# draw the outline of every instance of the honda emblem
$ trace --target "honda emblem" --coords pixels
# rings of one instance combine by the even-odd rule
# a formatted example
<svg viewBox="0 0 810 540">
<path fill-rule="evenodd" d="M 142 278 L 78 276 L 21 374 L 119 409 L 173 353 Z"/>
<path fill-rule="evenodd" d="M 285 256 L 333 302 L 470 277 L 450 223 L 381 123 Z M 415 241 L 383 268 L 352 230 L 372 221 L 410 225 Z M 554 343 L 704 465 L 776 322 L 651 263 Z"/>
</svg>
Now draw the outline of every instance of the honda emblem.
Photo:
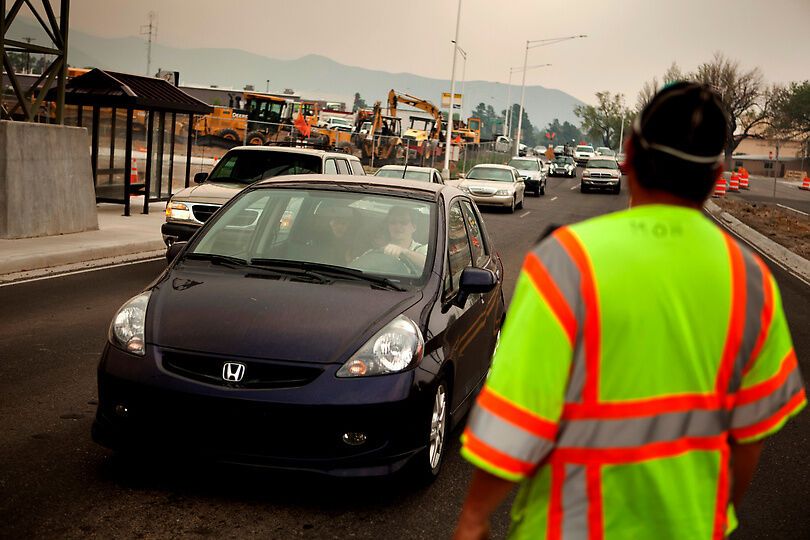
<svg viewBox="0 0 810 540">
<path fill-rule="evenodd" d="M 240 382 L 244 376 L 246 368 L 245 364 L 232 362 L 223 363 L 222 376 L 222 380 L 229 382 Z"/>
</svg>

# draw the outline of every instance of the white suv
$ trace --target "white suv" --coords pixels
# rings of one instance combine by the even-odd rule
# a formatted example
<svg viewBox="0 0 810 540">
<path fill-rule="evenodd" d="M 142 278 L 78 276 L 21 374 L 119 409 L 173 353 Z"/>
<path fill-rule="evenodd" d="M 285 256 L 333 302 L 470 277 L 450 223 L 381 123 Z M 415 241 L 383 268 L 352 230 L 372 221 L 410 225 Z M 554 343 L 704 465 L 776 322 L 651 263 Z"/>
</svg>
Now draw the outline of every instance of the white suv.
<svg viewBox="0 0 810 540">
<path fill-rule="evenodd" d="M 595 151 L 592 146 L 584 145 L 580 145 L 575 148 L 573 157 L 577 164 L 581 165 L 587 162 L 591 158 L 595 156 Z"/>
<path fill-rule="evenodd" d="M 252 183 L 277 176 L 301 174 L 330 174 L 365 175 L 361 162 L 356 156 L 342 153 L 302 148 L 259 146 L 241 146 L 229 150 L 215 166 L 210 174 L 202 172 L 194 176 L 195 185 L 184 189 L 172 196 L 166 205 L 166 220 L 161 229 L 164 241 L 168 246 L 177 241 L 186 241 L 197 231 L 210 216 L 240 191 Z"/>
</svg>

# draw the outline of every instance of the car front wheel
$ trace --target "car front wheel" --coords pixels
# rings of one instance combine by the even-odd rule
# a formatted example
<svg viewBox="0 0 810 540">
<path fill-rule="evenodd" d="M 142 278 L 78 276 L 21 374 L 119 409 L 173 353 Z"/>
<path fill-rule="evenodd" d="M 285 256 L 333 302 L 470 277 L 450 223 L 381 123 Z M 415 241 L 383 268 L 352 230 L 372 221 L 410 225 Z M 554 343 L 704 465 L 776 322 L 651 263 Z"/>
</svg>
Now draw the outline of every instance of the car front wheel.
<svg viewBox="0 0 810 540">
<path fill-rule="evenodd" d="M 444 379 L 440 379 L 434 390 L 432 405 L 430 410 L 427 446 L 424 452 L 416 457 L 416 473 L 420 481 L 428 483 L 433 481 L 438 475 L 443 461 L 448 423 L 447 407 L 448 401 L 447 385 Z"/>
</svg>

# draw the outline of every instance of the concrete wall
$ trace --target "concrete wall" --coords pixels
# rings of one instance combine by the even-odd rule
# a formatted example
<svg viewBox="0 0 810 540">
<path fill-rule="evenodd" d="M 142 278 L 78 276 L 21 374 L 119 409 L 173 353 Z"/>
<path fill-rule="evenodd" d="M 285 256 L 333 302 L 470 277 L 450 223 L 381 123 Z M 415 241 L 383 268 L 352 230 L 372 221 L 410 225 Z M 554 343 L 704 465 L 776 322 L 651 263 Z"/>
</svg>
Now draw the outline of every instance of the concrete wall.
<svg viewBox="0 0 810 540">
<path fill-rule="evenodd" d="M 89 151 L 90 142 L 87 130 L 83 128 L 20 122 L 0 121 L 0 238 L 8 239 L 47 236 L 98 229 L 98 222 Z"/>
</svg>

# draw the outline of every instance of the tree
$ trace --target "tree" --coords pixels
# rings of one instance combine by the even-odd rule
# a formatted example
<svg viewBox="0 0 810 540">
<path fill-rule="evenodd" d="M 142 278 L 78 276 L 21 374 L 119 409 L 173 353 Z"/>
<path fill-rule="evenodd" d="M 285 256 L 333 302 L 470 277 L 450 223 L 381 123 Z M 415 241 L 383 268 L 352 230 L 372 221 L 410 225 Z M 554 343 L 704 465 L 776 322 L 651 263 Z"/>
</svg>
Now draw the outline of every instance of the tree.
<svg viewBox="0 0 810 540">
<path fill-rule="evenodd" d="M 498 126 L 502 126 L 502 117 L 499 117 L 493 107 L 482 102 L 480 102 L 472 112 L 472 116 L 480 118 L 482 126 L 481 129 L 481 139 L 486 140 L 494 138 L 494 135 L 499 132 Z"/>
<path fill-rule="evenodd" d="M 524 107 L 521 126 L 521 142 L 528 147 L 536 146 L 538 142 L 538 137 L 535 129 L 530 120 L 526 110 Z M 516 103 L 512 107 L 511 123 L 510 128 L 510 135 L 514 141 L 517 135 L 518 119 L 520 116 L 520 105 Z"/>
<path fill-rule="evenodd" d="M 622 123 L 627 124 L 632 114 L 624 105 L 624 94 L 612 94 L 608 91 L 596 92 L 597 106 L 587 105 L 576 106 L 573 113 L 582 120 L 582 129 L 586 135 L 601 145 L 615 148 L 619 146 L 619 139 Z"/>
<path fill-rule="evenodd" d="M 574 125 L 567 121 L 561 123 L 556 118 L 546 127 L 545 131 L 541 131 L 539 135 L 541 141 L 543 141 L 547 144 L 565 144 L 573 140 L 578 142 L 584 139 L 582 132 Z M 554 139 L 546 138 L 546 133 L 554 135 Z"/>
<path fill-rule="evenodd" d="M 355 92 L 354 99 L 352 110 L 352 112 L 356 112 L 360 109 L 367 108 L 367 105 L 365 101 L 361 96 L 359 92 Z"/>
<path fill-rule="evenodd" d="M 645 82 L 637 98 L 636 108 L 636 112 L 639 113 L 662 87 L 685 79 L 686 77 L 677 64 L 673 62 L 663 75 L 662 82 L 660 86 L 657 78 L 653 77 L 651 81 Z"/>
<path fill-rule="evenodd" d="M 730 167 L 732 153 L 742 141 L 748 138 L 762 138 L 762 131 L 767 127 L 772 115 L 773 103 L 775 95 L 765 85 L 762 73 L 758 67 L 744 72 L 738 62 L 729 59 L 720 53 L 716 53 L 711 61 L 700 65 L 689 78 L 711 86 L 721 95 L 729 116 L 728 135 L 725 149 L 726 167 Z"/>
<path fill-rule="evenodd" d="M 772 107 L 771 128 L 783 133 L 787 138 L 798 139 L 803 139 L 810 136 L 810 81 L 805 81 L 801 83 L 794 82 L 786 87 L 774 87 L 771 91 Z"/>
</svg>

